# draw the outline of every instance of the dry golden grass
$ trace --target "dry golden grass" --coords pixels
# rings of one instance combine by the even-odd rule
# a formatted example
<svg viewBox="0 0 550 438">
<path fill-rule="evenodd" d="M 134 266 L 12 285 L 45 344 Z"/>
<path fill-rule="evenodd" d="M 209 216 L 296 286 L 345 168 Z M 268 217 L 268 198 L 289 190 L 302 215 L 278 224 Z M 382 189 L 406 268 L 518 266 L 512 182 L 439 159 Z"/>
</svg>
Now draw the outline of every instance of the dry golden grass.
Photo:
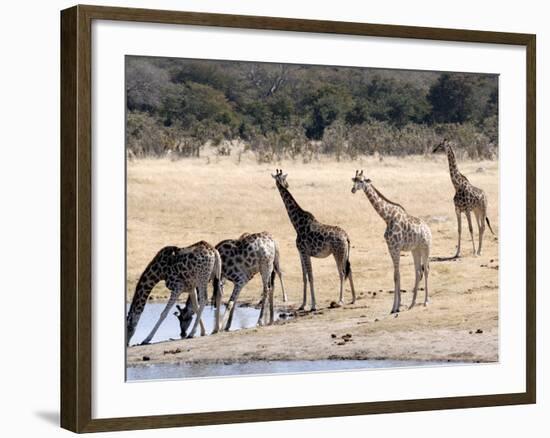
<svg viewBox="0 0 550 438">
<path fill-rule="evenodd" d="M 299 307 L 302 297 L 302 273 L 293 230 L 271 174 L 277 166 L 287 172 L 291 192 L 303 208 L 311 212 L 323 223 L 342 226 L 349 234 L 352 245 L 351 261 L 356 289 L 361 298 L 356 305 L 306 316 L 272 327 L 248 330 L 193 340 L 195 355 L 185 360 L 230 359 L 249 351 L 248 358 L 310 358 L 334 356 L 334 345 L 326 331 L 353 330 L 356 341 L 337 348 L 339 357 L 382 357 L 428 359 L 498 360 L 498 240 L 486 229 L 483 256 L 473 257 L 467 223 L 463 216 L 463 257 L 457 261 L 431 262 L 430 293 L 432 304 L 426 309 L 421 305 L 409 312 L 404 310 L 397 319 L 388 316 L 392 303 L 393 269 L 383 236 L 386 224 L 376 213 L 363 193 L 351 194 L 352 180 L 356 168 L 362 169 L 385 196 L 403 205 L 409 213 L 427 220 L 433 235 L 432 257 L 449 257 L 455 253 L 457 234 L 453 200 L 454 190 L 450 180 L 445 155 L 335 162 L 329 160 L 307 164 L 289 161 L 270 165 L 259 165 L 247 156 L 239 165 L 234 157 L 214 157 L 173 161 L 166 159 L 146 159 L 128 162 L 128 274 L 127 298 L 131 299 L 139 275 L 156 252 L 164 245 L 186 246 L 202 239 L 214 244 L 223 239 L 235 238 L 244 232 L 268 231 L 279 241 L 283 271 L 291 306 Z M 461 170 L 473 184 L 485 190 L 489 200 L 488 215 L 494 230 L 498 235 L 498 162 L 459 162 Z M 334 261 L 332 257 L 312 260 L 318 306 L 325 308 L 338 297 L 338 277 Z M 412 257 L 406 253 L 401 260 L 401 287 L 407 291 L 402 297 L 405 305 L 410 302 L 414 277 Z M 260 278 L 255 278 L 242 292 L 241 301 L 255 303 L 260 299 Z M 310 335 L 317 331 L 326 335 L 326 345 L 318 344 L 310 351 L 307 343 Z M 138 358 L 144 348 L 155 361 L 155 346 L 130 348 L 129 359 Z M 160 284 L 152 291 L 156 299 L 166 298 L 169 292 Z M 287 336 L 291 328 L 296 350 L 288 344 L 281 346 L 280 337 Z M 276 285 L 275 302 L 282 306 L 280 290 Z M 222 343 L 227 347 L 213 352 L 212 343 Z M 479 328 L 485 332 L 481 335 L 469 334 Z M 243 347 L 242 336 L 248 336 L 247 347 Z M 347 286 L 345 300 L 349 302 L 351 295 Z M 258 342 L 272 347 L 258 349 Z M 475 239 L 477 247 L 477 227 L 474 220 Z M 422 303 L 423 294 L 420 290 L 418 302 Z"/>
</svg>

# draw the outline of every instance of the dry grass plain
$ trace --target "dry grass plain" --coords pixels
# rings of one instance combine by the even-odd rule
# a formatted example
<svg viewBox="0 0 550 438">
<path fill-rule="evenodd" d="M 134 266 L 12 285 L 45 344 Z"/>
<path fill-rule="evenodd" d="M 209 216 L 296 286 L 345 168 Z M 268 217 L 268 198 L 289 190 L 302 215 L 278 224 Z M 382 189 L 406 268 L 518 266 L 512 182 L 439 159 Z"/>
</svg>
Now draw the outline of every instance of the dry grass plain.
<svg viewBox="0 0 550 438">
<path fill-rule="evenodd" d="M 444 155 L 378 159 L 371 157 L 351 162 L 327 160 L 305 164 L 289 161 L 269 165 L 258 164 L 249 156 L 244 156 L 239 164 L 234 156 L 176 160 L 160 159 L 142 159 L 128 162 L 127 223 L 127 299 L 131 300 L 139 275 L 156 252 L 165 245 L 187 246 L 202 239 L 214 244 L 226 238 L 235 238 L 244 232 L 269 231 L 279 242 L 285 282 L 290 301 L 283 304 L 278 283 L 275 292 L 276 306 L 290 311 L 300 305 L 302 297 L 302 273 L 293 230 L 271 174 L 277 166 L 287 172 L 291 192 L 303 208 L 313 213 L 320 222 L 342 226 L 348 233 L 352 244 L 351 261 L 358 298 L 356 304 L 332 309 L 329 304 L 338 297 L 338 276 L 333 258 L 313 259 L 318 311 L 314 314 L 309 312 L 271 326 L 185 340 L 128 348 L 128 364 L 138 364 L 146 354 L 151 362 L 231 361 L 293 359 L 395 359 L 472 361 L 489 362 L 498 360 L 498 273 L 499 259 L 497 239 L 486 229 L 483 256 L 473 257 L 467 223 L 463 216 L 462 257 L 458 260 L 432 261 L 430 275 L 430 305 L 425 308 L 420 304 L 410 311 L 403 308 L 397 318 L 389 314 L 393 298 L 393 269 L 383 236 L 386 224 L 376 213 L 363 193 L 351 194 L 352 180 L 356 167 L 362 169 L 385 196 L 403 205 L 409 213 L 427 220 L 433 235 L 432 257 L 450 257 L 456 252 L 457 228 L 452 198 L 454 193 Z M 486 191 L 489 201 L 488 215 L 494 230 L 498 235 L 498 161 L 462 161 L 458 166 L 472 183 Z M 408 253 L 401 258 L 402 302 L 409 305 L 414 277 L 412 256 Z M 260 297 L 261 285 L 258 275 L 241 293 L 241 303 L 256 304 Z M 167 299 L 168 291 L 161 282 L 151 293 L 155 300 Z M 352 334 L 352 341 L 342 342 L 343 334 Z M 349 303 L 351 294 L 347 286 L 344 300 Z M 474 222 L 474 236 L 477 244 L 477 227 Z M 419 291 L 419 303 L 423 298 L 423 291 Z"/>
</svg>

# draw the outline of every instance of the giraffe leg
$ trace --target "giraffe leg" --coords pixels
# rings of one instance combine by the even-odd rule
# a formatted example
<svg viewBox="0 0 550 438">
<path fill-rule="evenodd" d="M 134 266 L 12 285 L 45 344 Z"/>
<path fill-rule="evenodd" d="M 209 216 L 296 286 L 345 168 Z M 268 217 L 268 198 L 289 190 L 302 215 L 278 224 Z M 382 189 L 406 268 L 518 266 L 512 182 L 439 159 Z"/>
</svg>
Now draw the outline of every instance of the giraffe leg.
<svg viewBox="0 0 550 438">
<path fill-rule="evenodd" d="M 270 287 L 269 290 L 269 324 L 273 324 L 274 321 L 275 323 L 275 309 L 273 300 L 273 296 L 274 290 L 273 292 L 273 287 Z"/>
<path fill-rule="evenodd" d="M 282 272 L 280 267 L 280 263 L 278 253 L 278 249 L 274 261 L 274 268 L 275 272 L 279 278 L 279 279 L 281 286 L 283 297 L 283 302 L 287 302 L 288 301 L 288 297 L 284 285 Z"/>
<path fill-rule="evenodd" d="M 339 277 L 340 286 L 339 291 L 339 297 L 338 304 L 343 305 L 344 303 L 343 297 L 344 291 L 344 274 L 339 268 L 339 273 L 338 271 Z"/>
<path fill-rule="evenodd" d="M 270 305 L 271 283 L 271 274 L 273 271 L 273 263 L 264 263 L 260 268 L 263 286 L 262 300 L 262 304 L 258 321 L 258 325 L 264 325 L 267 316 L 266 307 Z"/>
<path fill-rule="evenodd" d="M 416 302 L 418 288 L 422 275 L 422 264 L 421 257 L 422 255 L 419 249 L 414 249 L 412 253 L 415 269 L 415 280 L 413 288 L 413 296 L 411 304 L 409 310 L 415 306 Z"/>
<path fill-rule="evenodd" d="M 202 287 L 203 288 L 197 289 L 202 291 L 202 296 L 204 297 L 202 301 L 199 298 L 199 313 L 201 317 L 198 318 L 199 324 L 201 331 L 201 336 L 205 336 L 206 334 L 206 328 L 202 318 L 202 313 L 208 301 L 208 283 L 207 283 Z"/>
<path fill-rule="evenodd" d="M 475 214 L 478 226 L 479 241 L 478 246 L 477 255 L 481 255 L 483 238 L 484 233 L 485 229 L 485 220 L 486 214 L 484 210 L 477 210 L 477 208 L 474 212 Z"/>
<path fill-rule="evenodd" d="M 339 297 L 338 304 L 343 305 L 344 303 L 343 297 L 344 293 L 345 271 L 345 265 L 346 263 L 339 251 L 334 251 L 334 257 L 336 262 L 339 278 L 340 283 L 339 284 L 340 288 L 339 289 Z"/>
<path fill-rule="evenodd" d="M 196 288 L 198 299 L 199 304 L 199 308 L 200 308 L 200 304 L 203 304 L 204 307 L 208 301 L 207 291 L 206 288 L 202 294 L 199 289 L 200 288 Z M 202 318 L 198 319 L 198 320 L 201 331 L 201 336 L 205 336 L 206 334 L 206 328 Z"/>
<path fill-rule="evenodd" d="M 272 282 L 270 282 L 269 295 L 269 323 L 270 325 L 274 323 L 274 277 Z"/>
<path fill-rule="evenodd" d="M 356 294 L 354 286 L 351 268 L 350 266 L 348 277 L 352 294 L 352 299 L 351 304 L 354 304 L 356 301 Z"/>
<path fill-rule="evenodd" d="M 284 285 L 282 273 L 280 270 L 277 270 L 277 273 L 280 281 L 283 297 L 283 302 L 288 302 L 288 298 Z"/>
<path fill-rule="evenodd" d="M 193 334 L 196 328 L 196 324 L 198 320 L 198 311 L 199 307 L 198 300 L 198 295 L 199 293 L 197 288 L 192 288 L 192 289 L 189 294 L 189 298 L 191 299 L 192 308 L 195 315 L 195 320 L 193 324 L 192 330 Z M 186 338 L 190 338 L 192 337 L 189 333 Z"/>
<path fill-rule="evenodd" d="M 298 310 L 304 310 L 307 302 L 307 270 L 306 263 L 305 261 L 308 256 L 300 252 L 300 256 L 302 268 L 303 278 L 303 300 L 301 305 Z"/>
<path fill-rule="evenodd" d="M 461 220 L 461 211 L 457 208 L 455 208 L 455 210 L 457 218 L 458 240 L 457 246 L 457 250 L 455 256 L 457 259 L 460 255 L 461 245 L 461 235 L 462 231 Z"/>
<path fill-rule="evenodd" d="M 269 310 L 269 320 L 268 324 L 270 325 L 273 324 L 274 320 L 274 290 L 276 271 L 275 267 L 273 263 L 268 264 L 271 268 L 271 272 L 269 276 L 269 294 L 268 298 Z"/>
<path fill-rule="evenodd" d="M 400 310 L 400 266 L 399 268 L 400 262 L 400 251 L 397 247 L 396 249 L 391 249 L 390 252 L 392 259 L 394 267 L 394 301 L 391 313 L 398 313 Z"/>
<path fill-rule="evenodd" d="M 194 337 L 199 324 L 202 320 L 202 311 L 205 305 L 204 300 L 198 300 L 197 293 L 194 287 L 191 292 L 191 297 L 196 317 L 193 327 L 188 337 L 189 339 Z M 201 293 L 199 288 L 199 298 Z M 201 326 L 201 333 L 202 331 L 202 324 Z"/>
<path fill-rule="evenodd" d="M 314 284 L 312 268 L 311 259 L 309 256 L 306 256 L 305 263 L 307 271 L 308 279 L 310 287 L 311 299 L 311 311 L 315 311 L 316 309 L 316 304 L 314 288 Z"/>
<path fill-rule="evenodd" d="M 232 293 L 223 317 L 222 326 L 225 331 L 229 331 L 231 326 L 234 314 L 235 308 L 235 304 L 241 291 L 245 284 L 244 282 L 236 282 L 234 286 Z"/>
<path fill-rule="evenodd" d="M 266 285 L 264 283 L 263 287 L 262 296 L 262 303 L 258 320 L 257 325 L 259 326 L 263 326 L 265 317 L 264 318 L 265 313 L 265 309 L 268 299 L 268 289 Z"/>
<path fill-rule="evenodd" d="M 215 317 L 215 326 L 212 332 L 212 334 L 218 333 L 221 329 L 221 307 L 222 303 L 223 287 L 223 282 L 220 282 L 219 287 L 219 292 L 220 293 L 215 296 L 215 304 L 216 308 Z M 215 289 L 214 292 L 215 294 Z"/>
<path fill-rule="evenodd" d="M 465 213 L 467 218 L 469 230 L 470 233 L 473 250 L 474 256 L 476 253 L 474 238 L 473 233 L 473 229 L 471 217 L 471 213 L 472 212 L 468 211 Z"/>
<path fill-rule="evenodd" d="M 204 298 L 200 293 L 199 289 L 195 288 L 196 293 L 196 297 L 197 297 L 199 303 L 203 300 L 207 300 L 207 296 L 205 294 Z M 201 334 L 203 337 L 206 333 L 206 329 L 203 321 L 200 318 L 199 323 L 201 330 Z M 198 303 L 197 306 L 193 308 L 192 312 L 196 315 L 198 308 Z M 189 294 L 188 302 L 190 299 L 192 305 L 192 294 Z"/>
<path fill-rule="evenodd" d="M 429 302 L 428 283 L 429 269 L 430 271 L 429 264 L 429 248 L 423 253 L 422 262 L 422 267 L 425 284 L 425 295 L 424 306 L 427 306 Z"/>
<path fill-rule="evenodd" d="M 354 304 L 356 301 L 356 294 L 354 285 L 353 280 L 351 265 L 349 257 L 350 255 L 350 249 L 351 243 L 348 241 L 346 245 L 345 244 L 344 259 L 342 264 L 344 275 L 344 283 L 347 277 L 349 280 L 352 296 L 351 304 Z"/>
<path fill-rule="evenodd" d="M 168 313 L 175 303 L 177 299 L 181 292 L 177 292 L 171 291 L 170 297 L 157 322 L 147 337 L 143 340 L 142 345 L 149 344 L 152 339 L 160 326 L 168 314 Z"/>
</svg>

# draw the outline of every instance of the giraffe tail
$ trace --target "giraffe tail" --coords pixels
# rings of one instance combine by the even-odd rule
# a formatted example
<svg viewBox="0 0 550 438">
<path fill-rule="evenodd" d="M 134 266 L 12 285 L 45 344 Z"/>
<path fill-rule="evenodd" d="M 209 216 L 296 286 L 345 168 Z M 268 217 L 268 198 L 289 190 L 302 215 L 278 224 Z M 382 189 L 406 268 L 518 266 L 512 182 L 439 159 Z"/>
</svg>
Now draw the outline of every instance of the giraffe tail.
<svg viewBox="0 0 550 438">
<path fill-rule="evenodd" d="M 221 287 L 221 277 L 222 263 L 220 255 L 218 251 L 215 251 L 215 261 L 213 269 L 213 290 L 214 288 L 212 300 L 214 304 L 217 302 L 218 296 L 221 302 L 221 296 L 222 292 Z"/>
<path fill-rule="evenodd" d="M 351 272 L 350 255 L 351 248 L 351 244 L 349 238 L 347 239 L 348 245 L 347 254 L 344 271 L 344 276 L 346 280 L 349 276 Z"/>
<path fill-rule="evenodd" d="M 275 240 L 275 247 L 274 268 L 274 273 L 276 273 L 279 277 L 282 292 L 283 296 L 283 301 L 287 303 L 288 299 L 283 280 L 282 272 L 280 264 L 280 255 L 278 243 Z M 272 285 L 272 290 L 274 287 L 274 285 Z"/>
<path fill-rule="evenodd" d="M 494 231 L 493 231 L 488 217 L 486 216 L 485 220 L 486 220 L 488 226 L 492 234 L 495 235 Z"/>
</svg>

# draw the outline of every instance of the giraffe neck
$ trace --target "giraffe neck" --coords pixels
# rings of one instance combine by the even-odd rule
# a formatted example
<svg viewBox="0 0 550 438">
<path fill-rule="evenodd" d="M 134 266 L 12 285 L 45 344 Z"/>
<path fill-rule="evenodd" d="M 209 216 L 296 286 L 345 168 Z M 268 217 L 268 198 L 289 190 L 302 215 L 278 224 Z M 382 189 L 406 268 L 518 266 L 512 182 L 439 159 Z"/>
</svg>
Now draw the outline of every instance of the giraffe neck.
<svg viewBox="0 0 550 438">
<path fill-rule="evenodd" d="M 451 180 L 455 188 L 456 188 L 461 184 L 462 180 L 462 176 L 458 169 L 454 152 L 451 146 L 447 146 L 447 154 L 449 169 Z"/>
<path fill-rule="evenodd" d="M 135 331 L 137 324 L 149 297 L 149 295 L 155 286 L 161 279 L 161 274 L 162 270 L 160 266 L 159 267 L 154 259 L 145 270 L 139 279 L 130 308 L 126 321 L 127 337 L 127 341 L 129 341 Z"/>
<path fill-rule="evenodd" d="M 394 203 L 386 198 L 370 183 L 364 186 L 364 191 L 367 197 L 371 203 L 375 210 L 386 223 L 393 219 L 397 213 L 404 213 L 405 211 L 403 207 L 398 204 Z"/>
<path fill-rule="evenodd" d="M 303 223 L 304 218 L 308 221 L 315 219 L 311 213 L 307 212 L 301 208 L 288 190 L 278 183 L 276 184 L 287 211 L 290 220 L 296 230 L 298 231 L 299 224 Z"/>
</svg>

